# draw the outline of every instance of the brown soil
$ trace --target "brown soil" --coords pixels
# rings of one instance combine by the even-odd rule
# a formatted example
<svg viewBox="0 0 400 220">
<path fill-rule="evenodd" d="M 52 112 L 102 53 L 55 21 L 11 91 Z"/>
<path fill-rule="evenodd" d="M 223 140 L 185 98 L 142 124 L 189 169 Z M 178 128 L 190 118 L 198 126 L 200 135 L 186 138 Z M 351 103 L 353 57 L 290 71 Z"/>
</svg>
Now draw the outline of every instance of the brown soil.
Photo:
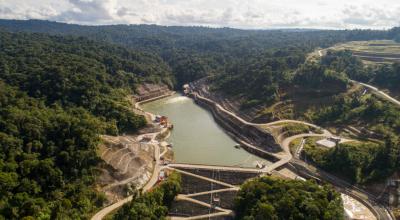
<svg viewBox="0 0 400 220">
<path fill-rule="evenodd" d="M 103 162 L 99 169 L 100 173 L 97 179 L 97 184 L 106 195 L 110 203 L 114 202 L 118 199 L 126 197 L 127 189 L 127 185 L 138 186 L 146 182 L 154 166 L 154 145 L 144 143 L 140 143 L 136 140 L 136 136 L 107 136 L 102 136 L 103 142 L 98 148 L 98 154 L 103 160 Z"/>
</svg>

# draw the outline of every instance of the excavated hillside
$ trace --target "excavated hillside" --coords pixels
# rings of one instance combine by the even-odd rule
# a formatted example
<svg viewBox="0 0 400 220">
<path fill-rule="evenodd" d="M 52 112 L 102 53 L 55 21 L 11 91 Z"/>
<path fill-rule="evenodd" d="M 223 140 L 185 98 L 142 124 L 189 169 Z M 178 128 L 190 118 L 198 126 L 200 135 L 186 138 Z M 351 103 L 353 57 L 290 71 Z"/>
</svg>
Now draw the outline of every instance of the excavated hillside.
<svg viewBox="0 0 400 220">
<path fill-rule="evenodd" d="M 140 141 L 141 136 L 103 136 L 102 138 L 104 143 L 99 146 L 98 152 L 105 163 L 102 167 L 102 172 L 97 182 L 103 192 L 107 195 L 108 199 L 111 203 L 119 199 L 124 198 L 130 189 L 134 187 L 140 186 L 146 183 L 151 176 L 154 165 L 154 144 Z"/>
</svg>

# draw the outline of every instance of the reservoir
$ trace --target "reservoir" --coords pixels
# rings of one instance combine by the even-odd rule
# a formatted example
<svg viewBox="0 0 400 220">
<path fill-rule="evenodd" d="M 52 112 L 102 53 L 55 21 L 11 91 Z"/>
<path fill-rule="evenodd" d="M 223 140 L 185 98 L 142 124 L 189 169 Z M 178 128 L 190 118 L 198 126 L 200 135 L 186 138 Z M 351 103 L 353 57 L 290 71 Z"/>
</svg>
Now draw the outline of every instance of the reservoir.
<svg viewBox="0 0 400 220">
<path fill-rule="evenodd" d="M 159 115 L 167 116 L 174 126 L 171 134 L 167 141 L 173 145 L 174 158 L 177 163 L 184 163 L 214 165 L 252 167 L 256 166 L 257 162 L 263 164 L 268 165 L 272 163 L 249 153 L 243 149 L 233 147 L 237 144 L 232 138 L 226 134 L 222 128 L 215 122 L 211 113 L 195 104 L 192 99 L 175 93 L 175 95 L 144 104 L 142 106 L 143 110 Z"/>
</svg>

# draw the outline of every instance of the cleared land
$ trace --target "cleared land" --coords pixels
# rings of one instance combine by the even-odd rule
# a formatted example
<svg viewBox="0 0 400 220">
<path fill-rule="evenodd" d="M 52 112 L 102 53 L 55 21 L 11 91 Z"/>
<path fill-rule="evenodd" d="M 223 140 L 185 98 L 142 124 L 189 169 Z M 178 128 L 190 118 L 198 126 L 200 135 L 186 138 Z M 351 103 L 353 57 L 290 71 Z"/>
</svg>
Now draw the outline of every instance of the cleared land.
<svg viewBox="0 0 400 220">
<path fill-rule="evenodd" d="M 126 190 L 128 190 L 127 184 L 132 184 L 132 186 L 139 186 L 145 183 L 150 178 L 154 165 L 154 147 L 152 144 L 144 143 L 140 143 L 137 139 L 137 137 L 131 136 L 102 136 L 104 144 L 100 145 L 98 151 L 99 154 L 105 163 L 104 167 L 98 179 L 98 183 L 102 190 L 107 195 L 109 202 L 113 203 L 121 199 L 126 196 Z"/>
<path fill-rule="evenodd" d="M 394 41 L 388 40 L 377 40 L 375 41 L 354 41 L 336 45 L 327 49 L 338 50 L 351 50 L 353 53 L 353 55 L 358 57 L 368 64 L 375 63 L 389 63 L 396 62 L 400 61 L 400 44 Z"/>
</svg>

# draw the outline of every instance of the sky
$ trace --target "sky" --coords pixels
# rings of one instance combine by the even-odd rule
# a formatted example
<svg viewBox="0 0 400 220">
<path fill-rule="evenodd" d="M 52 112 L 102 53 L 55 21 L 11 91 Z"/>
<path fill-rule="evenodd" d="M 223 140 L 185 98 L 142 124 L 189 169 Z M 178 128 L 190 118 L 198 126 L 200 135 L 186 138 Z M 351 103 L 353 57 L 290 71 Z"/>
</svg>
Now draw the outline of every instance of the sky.
<svg viewBox="0 0 400 220">
<path fill-rule="evenodd" d="M 395 26 L 400 26 L 400 0 L 0 0 L 0 18 L 7 19 L 42 19 L 70 23 L 90 25 L 119 24 L 146 24 L 219 27 L 230 27 L 248 29 L 295 28 L 349 29 L 358 28 L 386 29 Z"/>
</svg>

